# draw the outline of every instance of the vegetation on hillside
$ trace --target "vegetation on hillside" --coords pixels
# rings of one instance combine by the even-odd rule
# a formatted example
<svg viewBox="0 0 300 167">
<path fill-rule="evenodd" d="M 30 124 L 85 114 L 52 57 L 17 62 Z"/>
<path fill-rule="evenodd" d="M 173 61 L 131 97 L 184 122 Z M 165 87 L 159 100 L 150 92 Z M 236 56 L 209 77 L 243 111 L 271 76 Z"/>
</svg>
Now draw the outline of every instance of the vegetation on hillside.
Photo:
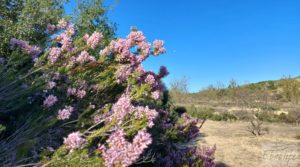
<svg viewBox="0 0 300 167">
<path fill-rule="evenodd" d="M 188 93 L 184 87 L 187 87 L 187 82 L 186 78 L 179 80 L 173 82 L 177 84 L 172 84 L 170 94 L 177 105 L 186 106 L 191 114 L 200 118 L 204 117 L 215 120 L 234 120 L 241 119 L 252 120 L 254 115 L 261 120 L 275 122 L 280 122 L 299 123 L 300 121 L 299 103 L 300 93 L 300 82 L 299 78 L 292 78 L 288 77 L 275 81 L 266 81 L 242 85 L 237 84 L 237 81 L 231 80 L 227 87 L 220 83 L 216 85 L 212 85 L 207 88 L 202 90 L 197 93 Z"/>
</svg>

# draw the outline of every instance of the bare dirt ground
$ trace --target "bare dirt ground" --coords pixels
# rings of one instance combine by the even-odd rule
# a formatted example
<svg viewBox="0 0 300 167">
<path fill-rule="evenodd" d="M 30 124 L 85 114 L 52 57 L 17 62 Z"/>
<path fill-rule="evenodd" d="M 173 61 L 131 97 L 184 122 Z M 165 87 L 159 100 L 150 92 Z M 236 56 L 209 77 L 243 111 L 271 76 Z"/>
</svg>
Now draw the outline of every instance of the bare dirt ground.
<svg viewBox="0 0 300 167">
<path fill-rule="evenodd" d="M 255 137 L 246 130 L 249 123 L 247 122 L 224 122 L 210 121 L 206 121 L 201 130 L 200 144 L 216 145 L 217 148 L 215 157 L 219 167 L 227 166 L 234 167 L 258 167 L 275 166 L 282 167 L 286 166 L 295 167 L 300 167 L 300 139 L 296 139 L 296 135 L 300 135 L 300 126 L 284 124 L 265 123 L 264 126 L 268 128 L 269 132 L 263 136 Z"/>
</svg>

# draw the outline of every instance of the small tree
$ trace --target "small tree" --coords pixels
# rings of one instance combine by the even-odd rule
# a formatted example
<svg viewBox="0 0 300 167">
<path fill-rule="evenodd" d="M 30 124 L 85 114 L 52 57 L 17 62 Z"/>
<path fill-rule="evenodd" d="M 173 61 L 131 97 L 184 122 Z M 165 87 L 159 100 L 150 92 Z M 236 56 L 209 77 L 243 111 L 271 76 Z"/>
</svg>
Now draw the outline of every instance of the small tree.
<svg viewBox="0 0 300 167">
<path fill-rule="evenodd" d="M 251 133 L 252 135 L 256 136 L 260 136 L 264 134 L 264 133 L 268 131 L 268 129 L 264 127 L 263 126 L 263 121 L 261 121 L 257 118 L 255 117 L 254 119 L 250 121 L 250 125 L 248 126 L 247 127 L 247 131 Z"/>
<path fill-rule="evenodd" d="M 171 82 L 170 87 L 170 93 L 171 97 L 175 100 L 176 103 L 182 103 L 187 102 L 187 98 L 188 88 L 189 81 L 187 77 L 186 78 L 185 76 L 180 79 L 176 79 Z"/>
</svg>

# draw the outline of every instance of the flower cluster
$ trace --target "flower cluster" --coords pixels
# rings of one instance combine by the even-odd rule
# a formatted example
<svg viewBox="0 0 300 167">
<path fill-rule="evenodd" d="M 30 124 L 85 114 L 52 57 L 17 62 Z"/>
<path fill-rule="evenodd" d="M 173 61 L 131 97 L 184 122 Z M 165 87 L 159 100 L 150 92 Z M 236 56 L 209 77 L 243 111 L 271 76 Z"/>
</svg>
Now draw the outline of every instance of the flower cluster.
<svg viewBox="0 0 300 167">
<path fill-rule="evenodd" d="M 148 121 L 147 124 L 150 129 L 154 124 L 153 122 L 158 115 L 158 113 L 156 110 L 152 109 L 150 109 L 147 105 L 146 107 L 142 106 L 133 106 L 130 99 L 128 95 L 122 95 L 118 100 L 112 107 L 112 116 L 108 118 L 111 119 L 116 119 L 119 125 L 120 124 L 121 124 L 127 114 L 133 114 L 134 116 L 134 118 L 139 119 L 145 117 L 146 117 Z"/>
<path fill-rule="evenodd" d="M 58 59 L 61 54 L 62 51 L 61 48 L 57 47 L 53 47 L 49 49 L 49 52 L 48 59 L 51 64 L 54 64 Z"/>
<path fill-rule="evenodd" d="M 91 62 L 93 62 L 97 60 L 92 56 L 90 56 L 88 52 L 84 50 L 85 51 L 82 51 L 76 59 L 76 62 L 80 64 L 83 64 L 90 61 Z"/>
<path fill-rule="evenodd" d="M 168 167 L 179 166 L 185 165 L 186 166 L 200 166 L 211 167 L 215 167 L 216 165 L 214 161 L 214 153 L 216 149 L 216 147 L 206 147 L 208 146 L 200 147 L 201 148 L 197 147 L 177 148 L 176 146 L 168 146 L 167 149 L 169 152 L 167 156 L 165 157 L 160 157 L 160 161 L 161 165 Z"/>
<path fill-rule="evenodd" d="M 98 32 L 94 32 L 90 37 L 88 34 L 85 34 L 83 38 L 87 43 L 87 44 L 90 48 L 95 49 L 96 47 L 100 42 L 103 37 L 103 36 L 102 34 Z"/>
<path fill-rule="evenodd" d="M 158 100 L 160 97 L 160 93 L 161 95 L 160 91 L 157 90 L 151 93 L 151 97 L 155 100 Z"/>
<path fill-rule="evenodd" d="M 196 152 L 196 154 L 200 160 L 201 159 L 204 162 L 204 166 L 207 167 L 215 167 L 216 165 L 217 164 L 213 161 L 214 159 L 214 154 L 216 150 L 216 146 L 213 147 L 203 146 L 200 148 L 195 148 Z"/>
<path fill-rule="evenodd" d="M 99 150 L 101 151 L 104 162 L 107 167 L 111 167 L 118 166 L 127 167 L 134 163 L 148 146 L 152 143 L 151 135 L 144 130 L 139 131 L 135 137 L 134 138 L 132 143 L 126 141 L 125 136 L 125 132 L 121 129 L 120 129 L 115 132 L 111 134 L 107 141 L 107 143 L 111 147 L 107 148 L 103 145 L 99 145 Z"/>
<path fill-rule="evenodd" d="M 75 29 L 73 24 L 68 23 L 66 20 L 62 19 L 63 20 L 60 20 L 57 26 L 58 28 L 65 29 L 65 31 L 57 36 L 56 37 L 56 41 L 58 42 L 62 45 L 60 50 L 70 52 L 72 49 L 72 37 L 75 33 Z"/>
<path fill-rule="evenodd" d="M 123 65 L 119 67 L 116 73 L 117 82 L 119 83 L 123 83 L 123 82 L 127 81 L 128 76 L 130 76 L 133 70 L 131 66 L 129 65 Z"/>
<path fill-rule="evenodd" d="M 56 85 L 57 84 L 53 81 L 48 81 L 47 86 L 48 89 L 53 89 Z"/>
<path fill-rule="evenodd" d="M 58 114 L 57 119 L 62 120 L 69 119 L 71 115 L 74 110 L 75 109 L 71 106 L 65 106 L 65 108 L 61 110 L 58 111 Z"/>
<path fill-rule="evenodd" d="M 55 25 L 48 23 L 47 25 L 47 29 L 50 33 L 51 32 L 55 31 L 56 27 Z"/>
<path fill-rule="evenodd" d="M 40 49 L 38 46 L 33 45 L 29 45 L 29 42 L 27 41 L 21 40 L 15 39 L 17 38 L 13 38 L 10 40 L 10 44 L 12 49 L 15 48 L 20 48 L 22 51 L 23 52 L 32 56 L 33 59 L 38 58 L 36 57 L 42 53 L 41 47 Z"/>
<path fill-rule="evenodd" d="M 49 107 L 53 106 L 58 100 L 56 96 L 52 95 L 48 95 L 50 96 L 47 96 L 43 103 L 45 105 L 43 106 Z"/>
<path fill-rule="evenodd" d="M 85 96 L 86 96 L 86 91 L 82 89 L 70 88 L 67 89 L 67 93 L 69 96 L 73 95 L 71 96 L 75 96 L 81 99 Z"/>
<path fill-rule="evenodd" d="M 152 74 L 148 74 L 145 79 L 145 82 L 150 85 L 154 85 L 156 83 L 156 79 L 155 78 Z"/>
<path fill-rule="evenodd" d="M 164 47 L 164 41 L 160 40 L 156 40 L 153 42 L 154 48 L 154 55 L 157 55 L 162 54 L 166 52 L 166 49 Z"/>
<path fill-rule="evenodd" d="M 83 146 L 86 142 L 86 141 L 83 137 L 83 135 L 79 132 L 74 132 L 70 134 L 69 134 L 67 138 L 64 138 L 64 143 L 67 147 L 69 149 L 72 151 L 75 149 L 82 148 Z"/>
<path fill-rule="evenodd" d="M 186 140 L 189 140 L 196 137 L 199 133 L 199 127 L 197 125 L 200 121 L 200 120 L 196 118 L 192 118 L 191 116 L 186 113 L 184 113 L 181 115 L 182 121 L 183 123 L 177 126 L 177 127 L 181 134 L 182 135 L 184 136 Z"/>
<path fill-rule="evenodd" d="M 164 42 L 160 40 L 154 41 L 154 43 L 153 52 L 151 52 L 151 44 L 146 42 L 146 38 L 142 32 L 140 31 L 133 31 L 127 36 L 126 40 L 121 38 L 116 40 L 112 40 L 108 46 L 102 50 L 100 52 L 101 55 L 107 55 L 112 52 L 116 54 L 116 60 L 120 62 L 130 62 L 131 65 L 135 65 L 136 66 L 146 59 L 151 53 L 157 55 L 165 52 L 165 48 L 163 46 Z M 132 47 L 133 48 L 135 47 L 137 48 L 137 52 L 135 53 L 131 52 Z"/>
</svg>

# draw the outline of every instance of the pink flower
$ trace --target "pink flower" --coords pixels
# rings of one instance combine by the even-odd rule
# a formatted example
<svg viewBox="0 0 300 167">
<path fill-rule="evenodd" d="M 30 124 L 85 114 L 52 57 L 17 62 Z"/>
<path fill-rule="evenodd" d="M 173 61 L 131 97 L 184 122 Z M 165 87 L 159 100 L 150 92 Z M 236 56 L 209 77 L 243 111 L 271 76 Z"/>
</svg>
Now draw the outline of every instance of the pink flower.
<svg viewBox="0 0 300 167">
<path fill-rule="evenodd" d="M 58 59 L 61 53 L 61 49 L 57 47 L 53 47 L 49 49 L 48 59 L 51 64 L 55 63 Z"/>
<path fill-rule="evenodd" d="M 144 128 L 143 130 L 139 131 L 135 137 L 134 136 L 133 143 L 134 148 L 133 146 L 133 148 L 135 152 L 143 152 L 144 149 L 148 147 L 148 144 L 149 146 L 152 142 L 152 139 L 150 134 L 146 132 L 146 131 Z"/>
<path fill-rule="evenodd" d="M 48 81 L 47 86 L 48 89 L 51 89 L 55 87 L 56 85 L 56 83 L 52 81 Z"/>
<path fill-rule="evenodd" d="M 112 107 L 113 117 L 119 121 L 120 124 L 121 122 L 126 115 L 134 110 L 134 106 L 132 106 L 130 98 L 126 95 L 122 95 L 118 100 Z"/>
<path fill-rule="evenodd" d="M 15 38 L 13 38 L 10 40 L 10 44 L 12 49 L 16 48 L 20 48 L 22 51 L 23 52 L 32 56 L 34 60 L 36 58 L 37 58 L 38 55 L 42 53 L 42 52 L 41 48 L 38 47 L 34 45 L 29 45 L 29 42 L 27 41 L 19 40 Z"/>
<path fill-rule="evenodd" d="M 92 62 L 96 61 L 96 59 L 92 56 L 90 56 L 88 52 L 84 50 L 84 52 L 83 50 L 77 58 L 76 57 L 76 62 L 80 63 L 81 64 L 91 61 Z"/>
<path fill-rule="evenodd" d="M 78 90 L 76 94 L 77 97 L 82 99 L 86 94 L 86 91 L 84 90 Z"/>
<path fill-rule="evenodd" d="M 58 116 L 56 117 L 60 120 L 62 120 L 69 119 L 69 118 L 74 110 L 74 108 L 70 106 L 65 106 L 65 108 L 61 110 L 58 111 Z"/>
<path fill-rule="evenodd" d="M 156 90 L 158 91 L 155 91 L 151 93 L 151 97 L 155 100 L 158 100 L 160 97 L 160 91 Z"/>
<path fill-rule="evenodd" d="M 103 36 L 102 34 L 98 32 L 94 32 L 87 40 L 87 45 L 92 48 L 95 49 L 97 45 L 98 45 L 101 40 Z"/>
<path fill-rule="evenodd" d="M 77 90 L 75 89 L 77 88 L 68 88 L 67 91 L 68 96 L 72 95 L 76 95 Z"/>
<path fill-rule="evenodd" d="M 156 40 L 153 42 L 154 48 L 154 55 L 157 55 L 162 54 L 166 52 L 166 49 L 164 47 L 164 41 L 160 40 Z"/>
<path fill-rule="evenodd" d="M 83 137 L 83 135 L 79 132 L 74 132 L 70 134 L 69 134 L 67 138 L 64 138 L 64 143 L 67 147 L 69 149 L 72 151 L 75 149 L 82 148 L 83 146 L 86 142 L 86 141 Z"/>
<path fill-rule="evenodd" d="M 37 58 L 38 55 L 42 52 L 41 48 L 38 47 L 33 45 L 31 45 L 27 46 L 25 49 L 24 47 L 24 51 L 30 55 L 31 55 L 35 58 Z"/>
<path fill-rule="evenodd" d="M 112 42 L 111 40 L 110 47 L 111 48 L 113 52 L 120 53 L 121 53 L 125 50 L 129 50 L 130 46 L 130 45 L 126 39 L 118 39 L 115 41 L 113 40 Z"/>
<path fill-rule="evenodd" d="M 63 18 L 59 20 L 57 26 L 59 28 L 65 28 L 67 25 L 67 21 Z"/>
<path fill-rule="evenodd" d="M 85 34 L 83 37 L 83 40 L 86 41 L 88 40 L 89 36 L 89 34 Z"/>
<path fill-rule="evenodd" d="M 53 32 L 55 30 L 56 26 L 49 23 L 47 25 L 47 29 L 49 32 Z"/>
<path fill-rule="evenodd" d="M 144 35 L 141 31 L 131 31 L 129 35 L 128 34 L 127 38 L 137 43 L 145 42 L 146 41 L 146 37 Z"/>
<path fill-rule="evenodd" d="M 131 66 L 127 65 L 123 65 L 121 66 L 120 66 L 116 72 L 116 76 L 118 84 L 119 83 L 121 83 L 127 80 L 129 75 L 132 73 L 132 69 Z"/>
<path fill-rule="evenodd" d="M 67 24 L 66 29 L 66 31 L 65 31 L 68 36 L 73 36 L 75 33 L 74 25 L 72 24 Z"/>
<path fill-rule="evenodd" d="M 136 69 L 137 72 L 141 74 L 144 74 L 145 72 L 145 70 L 142 64 L 139 64 L 137 68 Z"/>
<path fill-rule="evenodd" d="M 101 50 L 99 54 L 102 55 L 109 55 L 110 52 L 109 47 L 106 47 L 102 50 Z"/>
<path fill-rule="evenodd" d="M 68 32 L 68 30 L 65 31 L 65 32 L 61 34 L 56 37 L 57 42 L 61 43 L 62 44 L 61 49 L 61 50 L 70 52 L 71 50 L 72 52 L 72 41 L 71 34 L 69 34 L 73 32 Z"/>
<path fill-rule="evenodd" d="M 107 148 L 103 145 L 99 145 L 98 150 L 102 151 L 102 156 L 104 160 L 105 165 L 108 167 L 112 167 L 116 166 L 127 167 L 133 164 L 140 156 L 143 152 L 152 142 L 152 140 L 151 135 L 144 130 L 139 131 L 137 135 L 134 138 L 132 143 L 128 142 L 125 138 L 125 132 L 121 129 L 119 129 L 112 134 L 111 134 L 107 141 L 107 143 L 111 147 Z"/>
<path fill-rule="evenodd" d="M 152 74 L 148 74 L 145 79 L 145 82 L 150 85 L 154 85 L 156 82 L 155 78 Z"/>
<path fill-rule="evenodd" d="M 145 115 L 148 121 L 147 124 L 147 126 L 151 128 L 151 126 L 152 128 L 154 124 L 153 120 L 154 121 L 158 115 L 158 112 L 156 110 L 152 109 L 151 109 L 147 106 L 145 107 L 139 106 L 134 109 L 135 111 L 134 116 L 136 117 L 134 118 L 140 119 L 144 117 Z"/>
<path fill-rule="evenodd" d="M 44 101 L 44 105 L 47 107 L 51 107 L 52 106 L 58 101 L 57 97 L 53 95 L 49 95 Z"/>
<path fill-rule="evenodd" d="M 142 42 L 140 43 L 139 43 L 138 47 L 141 49 L 142 53 L 146 58 L 150 53 L 151 44 L 150 44 L 146 42 Z"/>
</svg>

